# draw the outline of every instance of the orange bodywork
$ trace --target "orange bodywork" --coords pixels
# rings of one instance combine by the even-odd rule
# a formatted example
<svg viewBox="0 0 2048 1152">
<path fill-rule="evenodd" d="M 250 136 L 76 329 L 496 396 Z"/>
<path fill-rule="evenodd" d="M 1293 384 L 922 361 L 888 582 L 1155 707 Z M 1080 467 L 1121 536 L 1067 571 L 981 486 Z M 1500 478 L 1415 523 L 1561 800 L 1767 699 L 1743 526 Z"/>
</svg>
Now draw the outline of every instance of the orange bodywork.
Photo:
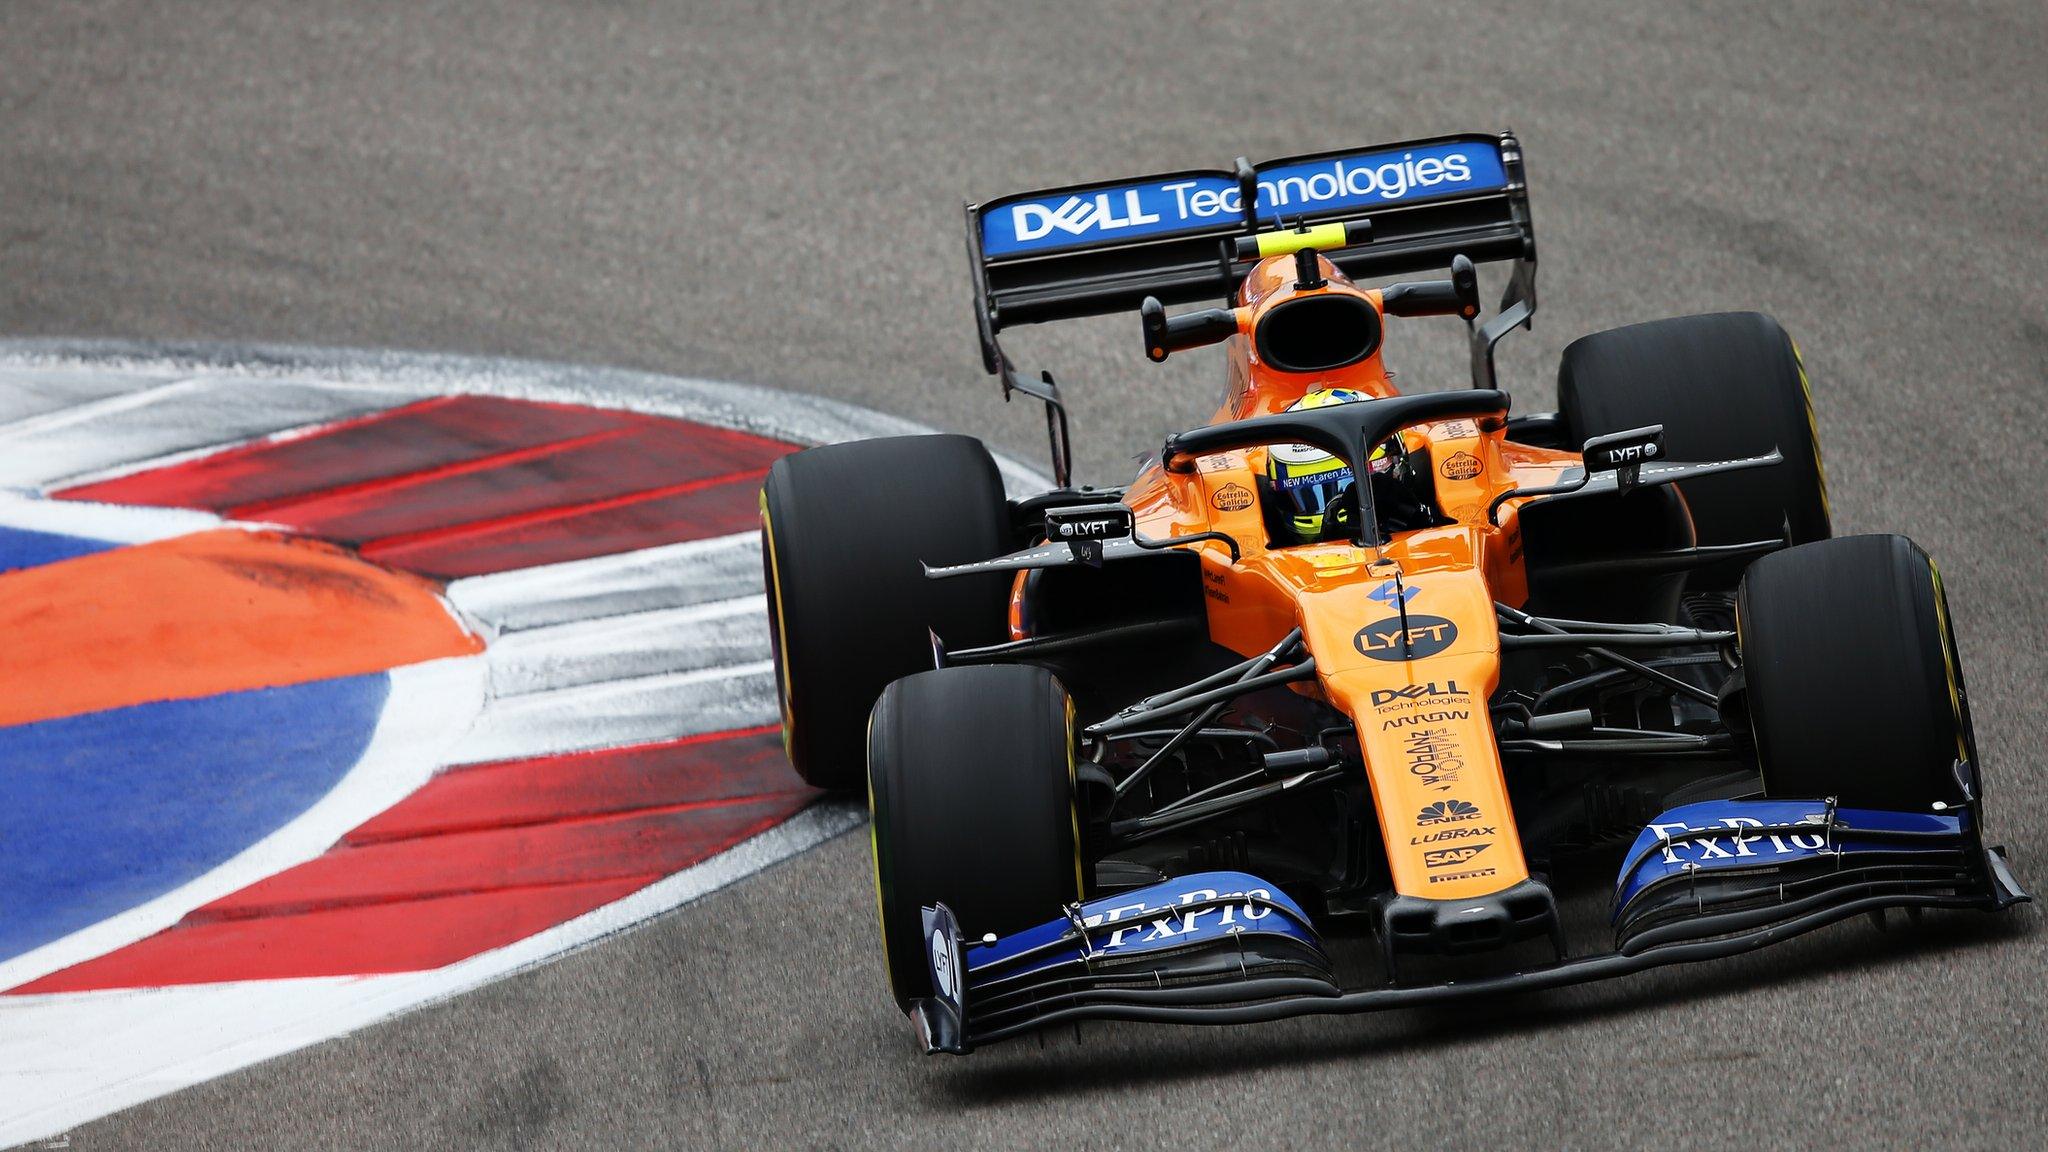
<svg viewBox="0 0 2048 1152">
<path fill-rule="evenodd" d="M 1502 420 L 1458 419 L 1404 430 L 1412 448 L 1427 440 L 1439 510 L 1457 523 L 1400 534 L 1382 549 L 1362 549 L 1345 541 L 1269 548 L 1257 496 L 1265 462 L 1263 449 L 1202 457 L 1191 472 L 1169 472 L 1154 464 L 1125 494 L 1142 534 L 1155 539 L 1214 530 L 1230 535 L 1240 547 L 1237 563 L 1220 541 L 1187 546 L 1199 550 L 1211 640 L 1248 657 L 1267 650 L 1298 625 L 1317 664 L 1318 681 L 1300 686 L 1350 716 L 1356 726 L 1397 893 L 1432 899 L 1460 899 L 1495 893 L 1529 878 L 1486 707 L 1500 673 L 1494 601 L 1520 606 L 1528 597 L 1515 497 L 1501 505 L 1499 526 L 1488 523 L 1488 506 L 1502 491 L 1551 483 L 1581 456 L 1507 442 Z M 1238 297 L 1239 334 L 1225 342 L 1229 382 L 1216 422 L 1280 413 L 1312 389 L 1346 388 L 1381 397 L 1396 395 L 1377 350 L 1361 362 L 1326 372 L 1288 373 L 1260 363 L 1250 336 L 1265 310 L 1305 293 L 1294 284 L 1291 257 L 1265 259 L 1246 279 Z M 1382 309 L 1378 291 L 1357 288 L 1325 259 L 1326 284 L 1307 292 L 1353 294 Z M 1403 659 L 1393 578 L 1399 571 L 1414 658 Z"/>
</svg>

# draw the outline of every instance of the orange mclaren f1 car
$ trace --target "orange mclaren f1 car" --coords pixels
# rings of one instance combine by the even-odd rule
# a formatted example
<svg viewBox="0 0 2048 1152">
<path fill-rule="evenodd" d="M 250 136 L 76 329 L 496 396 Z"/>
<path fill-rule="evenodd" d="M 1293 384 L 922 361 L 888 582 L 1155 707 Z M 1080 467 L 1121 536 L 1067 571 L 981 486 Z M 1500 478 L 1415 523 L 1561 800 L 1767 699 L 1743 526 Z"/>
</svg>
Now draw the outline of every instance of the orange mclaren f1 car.
<svg viewBox="0 0 2048 1152">
<path fill-rule="evenodd" d="M 1581 337 L 1563 352 L 1556 413 L 1516 414 L 1494 379 L 1494 345 L 1536 310 L 1534 237 L 1522 155 L 1514 136 L 1465 135 L 1009 196 L 966 211 L 982 353 L 1005 389 L 1045 401 L 1057 487 L 1011 500 L 980 441 L 942 434 L 810 449 L 776 463 L 762 492 L 764 550 L 784 734 L 792 763 L 815 786 L 868 790 L 884 952 L 893 992 L 929 1051 L 958 1051 L 1081 1018 L 1216 1023 L 1367 1010 L 1568 984 L 1745 951 L 1852 916 L 1928 908 L 2001 909 L 2026 898 L 1983 829 L 1981 772 L 1940 576 L 1925 553 L 1901 535 L 1834 538 L 1805 370 L 1787 333 L 1762 314 L 1700 314 Z M 1052 377 L 1020 374 L 997 339 L 1011 325 L 1131 310 L 1150 360 L 1220 344 L 1225 390 L 1212 423 L 1171 436 L 1126 489 L 1072 485 L 1065 412 Z M 1462 318 L 1472 342 L 1471 388 L 1399 393 L 1380 354 L 1388 318 Z M 1590 861 L 1616 870 L 1608 939 L 1591 951 L 1564 929 L 1556 893 Z M 1349 925 L 1377 941 L 1342 975 L 1324 940 Z M 1477 264 L 1509 264 L 1501 308 L 1482 321 Z M 1361 286 L 1432 269 L 1448 277 Z"/>
</svg>

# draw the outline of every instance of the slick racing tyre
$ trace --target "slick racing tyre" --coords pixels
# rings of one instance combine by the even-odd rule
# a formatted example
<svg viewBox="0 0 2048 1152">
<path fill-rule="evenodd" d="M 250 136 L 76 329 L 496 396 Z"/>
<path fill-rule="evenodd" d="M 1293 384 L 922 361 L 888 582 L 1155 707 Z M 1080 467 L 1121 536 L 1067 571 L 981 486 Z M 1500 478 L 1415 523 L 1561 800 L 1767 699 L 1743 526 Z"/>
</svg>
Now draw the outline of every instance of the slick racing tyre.
<svg viewBox="0 0 2048 1152">
<path fill-rule="evenodd" d="M 889 685 L 875 706 L 870 727 L 868 764 L 874 859 L 884 953 L 892 990 L 899 1003 L 932 994 L 920 910 L 941 901 L 948 905 L 971 939 L 990 932 L 1005 934 L 1056 918 L 1063 906 L 1081 898 L 1082 886 L 1073 782 L 1073 710 L 1065 690 L 1051 673 L 1034 665 L 952 667 L 920 673 Z"/>
<path fill-rule="evenodd" d="M 1841 805 L 1925 812 L 1935 801 L 1953 805 L 1963 800 L 1953 765 L 1966 760 L 1974 792 L 1975 754 L 1962 673 L 1939 576 L 1927 555 L 1903 535 L 1866 535 L 1807 544 L 1762 557 L 1748 568 L 1737 596 L 1737 615 L 1749 716 L 1767 796 L 1791 799 L 1836 798 Z"/>
<path fill-rule="evenodd" d="M 1805 372 L 1794 343 L 1774 319 L 1757 313 L 1722 313 L 1652 321 L 1585 336 L 1566 347 L 1559 368 L 1558 400 L 1571 448 L 1590 437 L 1655 424 L 1663 425 L 1670 460 L 1697 462 L 1746 458 L 1779 449 L 1784 464 L 1691 480 L 1680 485 L 1692 514 L 1699 545 L 1721 545 L 1781 538 L 1788 523 L 1794 545 L 1827 538 L 1832 534 L 1824 474 Z M 1734 584 L 1734 570 L 1722 569 L 1718 586 Z"/>
<path fill-rule="evenodd" d="M 991 558 L 1009 551 L 1009 516 L 999 472 L 986 448 L 973 437 L 926 435 L 850 442 L 816 448 L 781 458 L 771 467 L 762 491 L 763 561 L 778 700 L 786 752 L 801 777 L 821 789 L 859 788 L 867 715 L 884 685 L 932 665 L 931 632 L 953 647 L 977 646 L 1006 639 L 1007 573 L 930 580 L 919 564 L 946 565 Z"/>
</svg>

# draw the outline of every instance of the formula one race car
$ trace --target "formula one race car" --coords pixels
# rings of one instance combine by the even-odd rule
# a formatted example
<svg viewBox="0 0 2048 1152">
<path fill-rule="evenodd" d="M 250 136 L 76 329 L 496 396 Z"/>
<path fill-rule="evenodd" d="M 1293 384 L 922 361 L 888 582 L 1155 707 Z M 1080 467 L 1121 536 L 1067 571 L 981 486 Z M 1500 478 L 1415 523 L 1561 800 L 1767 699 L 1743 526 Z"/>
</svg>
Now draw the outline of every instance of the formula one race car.
<svg viewBox="0 0 2048 1152">
<path fill-rule="evenodd" d="M 1834 538 L 1804 367 L 1786 332 L 1762 314 L 1701 314 L 1582 337 L 1563 352 L 1557 412 L 1515 416 L 1494 381 L 1494 345 L 1535 312 L 1535 248 L 1521 151 L 1513 136 L 1464 136 L 1016 195 L 966 210 L 982 353 L 1004 387 L 1045 401 L 1058 488 L 1013 502 L 979 441 L 941 434 L 819 447 L 778 461 L 762 493 L 764 549 L 784 735 L 792 763 L 815 786 L 869 789 L 883 941 L 892 988 L 929 1050 L 953 1052 L 1080 1018 L 1216 1023 L 1377 1009 L 1573 983 L 1748 950 L 1855 915 L 1932 908 L 2001 909 L 2027 898 L 1983 832 L 1981 772 L 1941 580 L 1926 554 L 1901 535 Z M 1074 487 L 1058 387 L 1019 373 L 997 339 L 1008 325 L 1134 309 L 1149 359 L 1221 343 L 1226 389 L 1213 423 L 1169 437 L 1127 489 Z M 1381 363 L 1386 317 L 1459 316 L 1472 338 L 1471 388 L 1402 395 Z M 1585 955 L 1567 936 L 1553 883 L 1603 853 L 1615 877 L 1609 950 Z M 1340 979 L 1324 937 L 1350 924 L 1372 933 L 1364 978 Z M 1500 311 L 1482 324 L 1476 261 L 1511 263 Z M 1361 288 L 1356 281 L 1447 268 L 1449 277 Z"/>
</svg>

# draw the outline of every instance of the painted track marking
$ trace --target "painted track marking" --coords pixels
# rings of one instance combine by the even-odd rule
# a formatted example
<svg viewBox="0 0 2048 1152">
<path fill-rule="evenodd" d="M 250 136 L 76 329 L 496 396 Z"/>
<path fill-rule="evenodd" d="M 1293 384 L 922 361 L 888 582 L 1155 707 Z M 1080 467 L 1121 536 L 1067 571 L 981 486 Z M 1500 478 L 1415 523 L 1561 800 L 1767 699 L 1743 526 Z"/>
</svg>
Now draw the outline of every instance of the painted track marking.
<svg viewBox="0 0 2048 1152">
<path fill-rule="evenodd" d="M 564 552 L 554 564 L 455 580 L 447 597 L 501 645 L 496 657 L 440 662 L 484 702 L 460 757 L 436 754 L 384 776 L 383 790 L 350 783 L 239 861 L 61 947 L 0 963 L 0 988 L 45 974 L 47 988 L 120 985 L 120 973 L 75 962 L 177 923 L 180 932 L 251 931 L 264 915 L 343 915 L 409 901 L 403 884 L 377 892 L 349 886 L 341 858 L 363 852 L 382 860 L 429 845 L 451 896 L 504 864 L 492 848 L 550 835 L 586 841 L 608 829 L 651 828 L 687 812 L 749 816 L 747 795 L 658 793 L 631 763 L 635 755 L 682 755 L 698 729 L 732 727 L 734 745 L 772 741 L 761 725 L 774 717 L 764 652 L 743 635 L 759 618 L 759 556 L 747 512 L 733 530 L 613 555 Z M 0 344 L 0 371 L 34 379 L 35 388 L 100 406 L 79 419 L 49 421 L 56 440 L 7 461 L 5 482 L 32 486 L 81 481 L 112 488 L 123 478 L 197 464 L 223 451 L 244 457 L 317 447 L 323 421 L 374 426 L 392 405 L 431 406 L 434 393 L 623 408 L 736 427 L 748 435 L 803 442 L 920 431 L 908 423 L 821 400 L 711 382 L 558 366 L 375 354 L 186 348 L 169 357 L 142 345 Z M 139 992 L 122 989 L 0 996 L 0 1079 L 36 1084 L 34 1113 L 0 1112 L 0 1138 L 25 1139 L 460 991 L 636 923 L 857 824 L 856 805 L 816 804 L 727 850 L 696 859 L 702 846 L 671 830 L 664 879 L 626 869 L 616 890 L 529 872 L 518 889 L 582 896 L 589 909 L 554 927 L 516 927 L 492 948 L 424 972 L 197 984 Z M 178 427 L 144 437 L 141 462 L 123 461 L 90 436 L 119 425 L 114 415 L 203 411 L 236 388 L 256 396 L 275 386 L 295 405 L 284 420 L 236 422 L 222 445 Z M 641 622 L 705 641 L 704 665 L 652 671 L 652 642 L 620 655 L 592 654 Z M 488 811 L 481 829 L 449 815 L 449 790 L 483 790 L 489 776 L 518 777 L 543 808 Z M 491 468 L 426 464 L 354 487 L 354 492 L 436 490 Z M 222 507 L 264 515 L 345 504 L 351 483 L 343 479 L 314 500 L 275 491 Z M 577 791 L 591 761 L 624 755 L 607 769 L 611 799 Z M 107 382 L 122 375 L 168 401 L 103 404 L 122 395 Z M 487 755 L 510 758 L 446 772 L 417 792 L 432 764 Z M 526 464 L 575 455 L 568 450 L 511 450 L 494 463 Z M 1044 480 L 1004 461 L 1004 473 L 1029 491 Z M 85 1028 L 125 1038 L 118 1044 L 77 1044 Z M 801 808 L 805 795 L 768 791 L 763 801 Z M 281 988 L 302 989 L 291 1011 L 275 1011 Z M 623 739 L 655 741 L 655 748 L 603 751 Z M 592 710 L 631 730 L 595 731 Z M 704 573 L 703 581 L 676 581 L 677 563 Z M 57 1035 L 77 1059 L 50 1060 Z M 615 503 L 621 510 L 658 502 L 658 496 Z M 676 708 L 697 709 L 694 721 L 678 722 Z M 63 408 L 32 397 L 42 416 Z M 437 664 L 391 674 L 424 677 Z M 197 515 L 165 509 L 142 517 Z"/>
</svg>

